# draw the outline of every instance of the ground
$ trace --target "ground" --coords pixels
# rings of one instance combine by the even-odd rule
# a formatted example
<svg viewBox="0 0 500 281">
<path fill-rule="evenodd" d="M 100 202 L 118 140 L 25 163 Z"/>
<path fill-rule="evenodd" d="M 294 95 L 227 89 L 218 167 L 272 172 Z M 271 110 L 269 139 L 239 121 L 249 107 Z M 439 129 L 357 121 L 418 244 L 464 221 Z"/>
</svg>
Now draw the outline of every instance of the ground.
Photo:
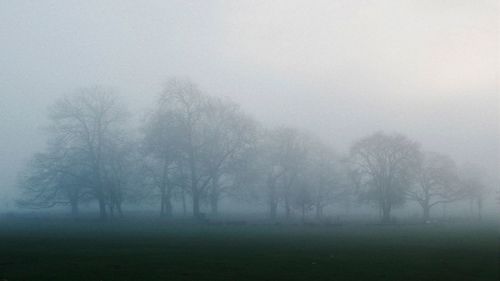
<svg viewBox="0 0 500 281">
<path fill-rule="evenodd" d="M 444 225 L 409 225 L 389 226 L 358 224 L 338 226 L 264 225 L 210 225 L 174 224 L 151 220 L 117 221 L 113 222 L 48 220 L 4 219 L 0 221 L 0 280 L 218 280 L 455 280 L 498 280 L 498 253 L 496 228 L 491 225 L 481 225 L 467 226 L 459 224 Z"/>
</svg>

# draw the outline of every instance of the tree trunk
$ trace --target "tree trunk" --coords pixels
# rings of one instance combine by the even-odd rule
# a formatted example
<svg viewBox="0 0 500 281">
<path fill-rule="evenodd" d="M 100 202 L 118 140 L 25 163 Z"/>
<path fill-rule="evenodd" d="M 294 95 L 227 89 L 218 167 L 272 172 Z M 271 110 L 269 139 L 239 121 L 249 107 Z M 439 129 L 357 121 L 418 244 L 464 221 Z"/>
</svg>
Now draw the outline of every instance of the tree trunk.
<svg viewBox="0 0 500 281">
<path fill-rule="evenodd" d="M 189 161 L 190 173 L 191 185 L 192 199 L 192 203 L 193 215 L 195 219 L 201 219 L 200 208 L 200 190 L 198 190 L 198 182 L 196 166 L 194 149 L 192 146 L 189 152 Z"/>
<path fill-rule="evenodd" d="M 288 196 L 286 196 L 285 199 L 284 203 L 285 203 L 284 205 L 285 209 L 285 217 L 287 220 L 290 219 L 291 215 L 291 208 L 289 202 Z"/>
<path fill-rule="evenodd" d="M 477 212 L 478 210 L 477 216 L 479 217 L 477 217 L 480 222 L 482 219 L 482 200 L 483 199 L 479 198 L 477 200 Z"/>
<path fill-rule="evenodd" d="M 200 219 L 201 218 L 200 209 L 200 205 L 199 207 L 200 201 L 199 194 L 197 190 L 193 188 L 192 195 L 192 201 L 193 207 L 192 205 L 193 211 L 193 215 L 196 219 Z"/>
<path fill-rule="evenodd" d="M 99 118 L 97 134 L 98 141 L 97 144 L 97 151 L 94 155 L 95 159 L 93 170 L 94 168 L 94 174 L 96 181 L 96 188 L 97 198 L 99 202 L 99 215 L 101 220 L 107 220 L 106 204 L 104 188 L 102 174 L 101 152 L 102 146 L 102 136 L 101 125 L 101 121 Z"/>
<path fill-rule="evenodd" d="M 122 205 L 122 203 L 120 202 L 116 204 L 116 206 L 119 218 L 123 218 Z"/>
<path fill-rule="evenodd" d="M 78 200 L 72 200 L 71 203 L 71 216 L 75 219 L 79 217 L 79 209 Z"/>
<path fill-rule="evenodd" d="M 218 214 L 218 196 L 216 194 L 212 194 L 210 202 L 211 206 L 211 214 L 215 216 Z"/>
<path fill-rule="evenodd" d="M 390 223 L 391 219 L 390 215 L 391 209 L 391 205 L 387 203 L 382 205 L 382 223 Z"/>
<path fill-rule="evenodd" d="M 111 218 L 114 218 L 114 203 L 112 202 L 108 204 L 109 208 L 109 213 Z"/>
<path fill-rule="evenodd" d="M 276 220 L 277 216 L 277 206 L 278 208 L 276 190 L 274 179 L 273 181 L 272 176 L 270 176 L 268 180 L 269 196 L 269 215 L 271 220 Z"/>
<path fill-rule="evenodd" d="M 171 197 L 168 191 L 166 195 L 166 196 L 163 201 L 164 207 L 164 216 L 167 218 L 171 218 L 173 214 L 173 207 L 171 201 Z"/>
<path fill-rule="evenodd" d="M 423 222 L 426 222 L 430 220 L 430 211 L 431 207 L 427 204 L 422 206 L 423 210 L 423 218 L 422 216 Z"/>
<path fill-rule="evenodd" d="M 430 220 L 430 212 L 432 205 L 430 205 L 430 198 L 427 196 L 424 200 L 420 201 L 419 202 L 422 208 L 423 213 L 422 214 L 422 221 L 425 223 Z"/>
<path fill-rule="evenodd" d="M 318 221 L 322 219 L 323 213 L 323 207 L 322 207 L 318 204 L 315 209 L 316 209 L 316 218 Z"/>
<path fill-rule="evenodd" d="M 215 216 L 218 214 L 218 209 L 219 193 L 217 181 L 218 181 L 218 177 L 214 175 L 213 177 L 212 175 L 212 184 L 210 198 L 211 213 L 214 217 Z"/>
<path fill-rule="evenodd" d="M 381 220 L 383 220 L 383 211 L 382 211 L 383 209 L 382 204 L 379 204 L 378 209 L 378 213 L 380 221 Z"/>
<path fill-rule="evenodd" d="M 99 207 L 99 215 L 101 220 L 105 220 L 107 219 L 106 204 L 102 196 L 99 197 L 102 197 L 98 199 Z"/>
<path fill-rule="evenodd" d="M 170 218 L 172 215 L 171 192 L 171 188 L 170 184 L 168 171 L 169 163 L 168 157 L 164 157 L 165 161 L 163 164 L 163 169 L 160 190 L 161 188 L 161 207 L 160 216 L 162 217 L 166 217 Z"/>
<path fill-rule="evenodd" d="M 165 215 L 165 188 L 161 188 L 160 191 L 161 192 L 160 197 L 160 217 L 164 217 Z"/>
<path fill-rule="evenodd" d="M 276 201 L 274 200 L 273 200 L 269 202 L 269 213 L 270 219 L 274 221 L 275 220 L 277 219 L 277 211 L 278 205 Z"/>
<path fill-rule="evenodd" d="M 187 207 L 185 195 L 185 190 L 183 185 L 181 194 L 183 213 L 184 218 L 187 214 Z"/>
<path fill-rule="evenodd" d="M 107 220 L 106 200 L 104 192 L 104 190 L 101 178 L 101 174 L 99 170 L 99 165 L 97 165 L 97 170 L 95 173 L 97 181 L 96 190 L 96 196 L 98 201 L 99 207 L 99 216 L 101 220 Z"/>
</svg>

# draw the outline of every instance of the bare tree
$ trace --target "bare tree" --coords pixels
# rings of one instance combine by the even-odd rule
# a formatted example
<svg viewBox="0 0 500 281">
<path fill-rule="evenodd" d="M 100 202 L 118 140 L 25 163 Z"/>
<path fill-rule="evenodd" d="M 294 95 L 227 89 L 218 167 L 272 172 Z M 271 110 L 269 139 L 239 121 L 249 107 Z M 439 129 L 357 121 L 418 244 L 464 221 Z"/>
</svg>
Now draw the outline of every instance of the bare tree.
<svg viewBox="0 0 500 281">
<path fill-rule="evenodd" d="M 203 134 L 204 144 L 200 152 L 200 160 L 202 165 L 210 179 L 210 183 L 208 187 L 207 194 L 213 216 L 218 213 L 218 203 L 222 195 L 227 192 L 230 187 L 234 185 L 234 173 L 236 172 L 237 164 L 241 164 L 242 157 L 247 156 L 246 151 L 252 147 L 255 140 L 255 136 L 256 126 L 254 121 L 248 116 L 243 113 L 237 105 L 229 101 L 223 100 L 216 98 L 210 98 L 208 107 L 206 113 L 206 123 Z"/>
<path fill-rule="evenodd" d="M 20 175 L 19 184 L 23 192 L 22 198 L 17 203 L 22 207 L 39 209 L 40 208 L 49 208 L 60 205 L 65 205 L 70 206 L 72 216 L 76 218 L 79 214 L 79 205 L 82 200 L 90 199 L 89 188 L 91 184 L 91 172 L 87 166 L 82 161 L 82 155 L 77 151 L 62 148 L 62 143 L 51 143 L 48 147 L 47 151 L 43 153 L 38 153 L 34 155 L 25 171 Z"/>
<path fill-rule="evenodd" d="M 487 191 L 487 187 L 484 181 L 484 175 L 481 170 L 478 166 L 470 163 L 467 163 L 461 167 L 461 173 L 460 179 L 461 187 L 463 190 L 465 200 L 468 199 L 471 207 L 471 214 L 473 214 L 476 208 L 475 214 L 478 220 L 482 220 L 482 212 L 484 197 Z"/>
<path fill-rule="evenodd" d="M 269 213 L 272 220 L 276 219 L 279 204 L 282 203 L 285 213 L 287 219 L 291 218 L 291 213 L 293 205 L 293 189 L 299 185 L 299 178 L 305 167 L 306 161 L 306 136 L 297 130 L 286 127 L 279 128 L 265 132 L 259 146 L 261 173 L 266 176 L 263 179 L 267 195 L 267 202 L 269 205 Z"/>
<path fill-rule="evenodd" d="M 306 218 L 307 213 L 315 207 L 315 203 L 312 190 L 309 187 L 306 182 L 301 182 L 299 179 L 299 183 L 293 191 L 293 197 L 292 202 L 293 206 L 299 209 L 301 217 L 302 223 L 304 223 Z"/>
<path fill-rule="evenodd" d="M 457 168 L 453 160 L 448 156 L 436 153 L 429 152 L 422 155 L 419 165 L 416 172 L 415 182 L 411 189 L 407 190 L 408 198 L 417 202 L 422 207 L 423 213 L 422 219 L 427 222 L 430 218 L 430 212 L 432 207 L 439 204 L 453 202 L 463 198 L 463 193 L 460 187 Z"/>
<path fill-rule="evenodd" d="M 360 191 L 363 198 L 377 203 L 380 211 L 382 222 L 390 222 L 390 214 L 393 207 L 404 203 L 406 191 L 410 186 L 414 172 L 417 167 L 420 153 L 418 144 L 399 134 L 389 135 L 379 132 L 356 141 L 352 146 L 350 151 L 352 167 L 360 178 L 362 188 Z"/>
<path fill-rule="evenodd" d="M 92 190 L 99 203 L 99 211 L 101 219 L 107 219 L 106 204 L 106 185 L 104 171 L 107 159 L 105 157 L 105 149 L 113 145 L 115 138 L 119 133 L 127 115 L 124 109 L 111 92 L 100 87 L 84 88 L 73 95 L 67 96 L 57 101 L 54 105 L 51 110 L 50 116 L 52 123 L 51 129 L 52 137 L 63 143 L 65 147 L 79 152 L 83 156 L 83 160 L 90 169 L 92 174 Z"/>
<path fill-rule="evenodd" d="M 124 135 L 122 140 L 118 139 L 105 149 L 105 157 L 106 159 L 104 167 L 103 176 L 104 182 L 106 187 L 105 190 L 106 203 L 108 207 L 110 216 L 113 217 L 116 211 L 120 217 L 123 217 L 122 205 L 125 200 L 129 199 L 129 197 L 133 192 L 134 187 L 132 185 L 135 179 L 136 166 L 135 147 L 134 143 L 128 141 Z"/>
<path fill-rule="evenodd" d="M 258 140 L 256 157 L 254 163 L 257 173 L 255 174 L 258 176 L 262 175 L 261 179 L 263 183 L 262 185 L 265 190 L 265 200 L 267 201 L 269 212 L 269 218 L 274 221 L 277 217 L 279 203 L 278 186 L 278 180 L 283 176 L 284 172 L 283 168 L 280 165 L 277 152 L 278 150 L 279 144 L 273 134 L 268 131 L 264 131 Z"/>
<path fill-rule="evenodd" d="M 172 208 L 172 197 L 176 183 L 173 179 L 179 172 L 179 165 L 183 165 L 181 157 L 183 132 L 179 120 L 175 117 L 176 112 L 164 109 L 166 107 L 159 107 L 153 114 L 149 116 L 144 126 L 144 137 L 142 143 L 142 149 L 144 160 L 144 170 L 153 186 L 157 187 L 160 192 L 160 217 L 171 217 L 173 212 Z"/>
<path fill-rule="evenodd" d="M 339 159 L 335 154 L 330 147 L 318 141 L 315 141 L 310 144 L 310 148 L 308 150 L 308 163 L 306 169 L 307 184 L 311 192 L 313 201 L 312 204 L 316 212 L 316 219 L 319 220 L 323 218 L 324 208 L 338 200 L 346 200 L 349 192 L 344 173 L 343 165 Z"/>
<path fill-rule="evenodd" d="M 305 135 L 295 129 L 287 128 L 279 128 L 275 133 L 279 144 L 278 157 L 280 166 L 283 172 L 281 179 L 281 184 L 282 188 L 281 190 L 285 212 L 285 216 L 288 220 L 291 216 L 292 202 L 291 203 L 293 190 L 297 183 L 301 174 L 305 169 L 307 153 L 307 139 Z"/>
<path fill-rule="evenodd" d="M 211 177 L 204 172 L 201 160 L 203 148 L 206 144 L 206 139 L 204 139 L 204 132 L 206 124 L 206 115 L 209 108 L 208 97 L 202 94 L 194 83 L 188 80 L 174 79 L 169 80 L 166 84 L 160 98 L 159 107 L 162 112 L 168 112 L 172 118 L 167 122 L 175 122 L 179 129 L 179 153 L 178 166 L 186 167 L 189 183 L 189 189 L 192 201 L 193 214 L 195 218 L 201 219 L 202 215 L 200 207 L 204 192 L 210 182 Z"/>
<path fill-rule="evenodd" d="M 187 170 L 189 186 L 189 190 L 192 200 L 193 215 L 198 218 L 202 217 L 200 207 L 202 202 L 209 202 L 213 214 L 217 214 L 219 201 L 226 188 L 222 184 L 228 182 L 228 175 L 231 170 L 230 163 L 239 160 L 244 150 L 248 148 L 254 139 L 255 124 L 253 120 L 243 113 L 237 105 L 229 101 L 204 95 L 190 80 L 171 79 L 167 83 L 161 95 L 157 113 L 152 125 L 153 130 L 149 138 L 150 146 L 154 146 L 157 154 L 163 161 L 164 170 L 161 182 L 168 182 L 169 169 L 174 168 L 183 173 Z"/>
</svg>

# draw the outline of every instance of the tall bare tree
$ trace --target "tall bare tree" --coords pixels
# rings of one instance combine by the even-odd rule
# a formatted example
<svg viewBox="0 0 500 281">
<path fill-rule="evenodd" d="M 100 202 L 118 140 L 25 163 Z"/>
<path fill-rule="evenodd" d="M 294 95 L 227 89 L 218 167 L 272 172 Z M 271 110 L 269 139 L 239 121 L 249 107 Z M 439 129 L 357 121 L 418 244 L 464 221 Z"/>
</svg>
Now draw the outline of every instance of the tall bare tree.
<svg viewBox="0 0 500 281">
<path fill-rule="evenodd" d="M 173 180 L 180 172 L 180 167 L 183 163 L 181 156 L 184 133 L 183 129 L 176 115 L 178 113 L 166 107 L 160 106 L 149 116 L 144 126 L 144 137 L 142 143 L 143 161 L 146 175 L 148 176 L 148 180 L 154 186 L 158 188 L 160 193 L 160 217 L 171 217 L 173 212 L 172 208 L 172 198 L 175 187 L 179 185 Z"/>
<path fill-rule="evenodd" d="M 210 182 L 211 178 L 205 171 L 201 159 L 203 155 L 203 149 L 207 145 L 207 141 L 204 137 L 207 124 L 207 120 L 206 116 L 209 109 L 209 98 L 201 92 L 193 82 L 186 80 L 177 79 L 173 78 L 168 81 L 160 97 L 159 105 L 160 111 L 166 113 L 171 117 L 168 122 L 175 122 L 175 126 L 179 129 L 178 139 L 180 140 L 179 149 L 179 157 L 176 164 L 181 167 L 185 167 L 188 175 L 189 189 L 192 200 L 193 216 L 199 219 L 203 217 L 200 208 L 206 188 Z"/>
<path fill-rule="evenodd" d="M 126 134 L 120 139 L 116 139 L 111 146 L 107 146 L 104 154 L 106 159 L 103 173 L 103 177 L 106 188 L 105 189 L 106 204 L 108 207 L 110 216 L 114 216 L 116 211 L 119 217 L 123 217 L 122 205 L 124 201 L 130 198 L 135 192 L 133 184 L 136 180 L 137 166 L 135 143 L 128 141 Z"/>
<path fill-rule="evenodd" d="M 364 199 L 376 202 L 381 212 L 381 216 L 382 222 L 389 222 L 391 211 L 393 207 L 404 203 L 406 190 L 410 187 L 415 170 L 418 166 L 420 154 L 419 145 L 413 141 L 402 135 L 398 134 L 390 135 L 380 132 L 374 134 L 361 139 L 355 142 L 351 147 L 350 155 L 352 167 L 360 178 L 361 194 Z"/>
<path fill-rule="evenodd" d="M 471 209 L 471 214 L 474 215 L 474 211 L 477 219 L 480 220 L 482 219 L 482 212 L 485 194 L 488 192 L 486 183 L 485 185 L 484 177 L 485 177 L 481 169 L 476 165 L 471 163 L 467 163 L 460 168 L 460 178 L 461 188 L 463 189 L 464 199 L 470 200 L 469 201 Z"/>
<path fill-rule="evenodd" d="M 316 213 L 316 219 L 319 220 L 323 217 L 324 209 L 327 206 L 339 200 L 347 200 L 350 193 L 350 190 L 346 180 L 346 175 L 344 175 L 344 168 L 338 156 L 334 153 L 330 147 L 323 143 L 316 140 L 310 144 L 310 148 L 308 150 L 308 163 L 306 169 L 307 184 L 312 195 L 312 204 Z"/>
<path fill-rule="evenodd" d="M 247 150 L 251 149 L 255 140 L 256 124 L 251 118 L 242 112 L 238 106 L 230 101 L 217 98 L 210 98 L 205 118 L 206 122 L 203 135 L 204 145 L 200 151 L 200 161 L 210 179 L 210 183 L 207 189 L 207 194 L 212 214 L 217 214 L 219 201 L 222 195 L 228 191 L 228 188 L 234 185 L 234 175 L 237 165 L 241 163 L 247 155 Z"/>
<path fill-rule="evenodd" d="M 264 178 L 267 202 L 269 205 L 269 215 L 272 220 L 276 219 L 279 204 L 282 203 L 285 213 L 287 219 L 291 218 L 291 213 L 294 201 L 293 194 L 294 190 L 299 184 L 301 173 L 305 171 L 306 159 L 307 139 L 306 135 L 299 131 L 288 127 L 280 127 L 265 132 L 259 146 L 261 156 L 259 161 Z"/>
<path fill-rule="evenodd" d="M 51 109 L 50 118 L 52 123 L 51 130 L 51 137 L 63 143 L 69 149 L 76 151 L 83 156 L 82 159 L 90 169 L 92 174 L 92 181 L 91 188 L 99 204 L 99 208 L 100 218 L 107 219 L 106 204 L 106 195 L 105 168 L 107 160 L 105 156 L 106 148 L 113 146 L 116 136 L 120 135 L 124 122 L 127 116 L 125 109 L 119 102 L 112 92 L 101 87 L 84 88 L 72 95 L 69 95 L 58 100 Z"/>
<path fill-rule="evenodd" d="M 209 202 L 213 214 L 218 212 L 218 203 L 229 179 L 228 175 L 231 171 L 230 163 L 240 159 L 244 150 L 248 148 L 254 139 L 255 126 L 254 121 L 240 110 L 239 106 L 229 101 L 205 95 L 190 80 L 170 79 L 166 84 L 160 97 L 157 112 L 150 122 L 150 133 L 147 139 L 148 146 L 152 148 L 157 156 L 162 159 L 164 168 L 160 182 L 162 186 L 169 182 L 168 175 L 169 168 L 188 173 L 189 190 L 192 200 L 193 213 L 198 219 L 201 215 L 200 207 L 202 202 Z"/>
<path fill-rule="evenodd" d="M 436 205 L 444 203 L 450 203 L 463 198 L 462 188 L 460 188 L 458 173 L 455 162 L 448 156 L 432 152 L 428 152 L 421 155 L 421 160 L 417 168 L 414 185 L 407 192 L 408 198 L 417 202 L 422 208 L 423 212 L 422 219 L 427 222 L 430 218 L 431 208 Z"/>
</svg>

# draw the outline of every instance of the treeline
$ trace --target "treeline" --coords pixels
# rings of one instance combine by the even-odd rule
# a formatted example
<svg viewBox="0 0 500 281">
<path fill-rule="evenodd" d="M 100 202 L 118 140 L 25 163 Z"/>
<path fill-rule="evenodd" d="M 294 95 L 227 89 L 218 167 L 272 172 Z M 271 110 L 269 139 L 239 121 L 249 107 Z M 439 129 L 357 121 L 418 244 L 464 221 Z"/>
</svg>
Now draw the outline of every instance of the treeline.
<svg viewBox="0 0 500 281">
<path fill-rule="evenodd" d="M 479 215 L 485 188 L 478 173 L 471 172 L 475 167 L 461 173 L 451 158 L 443 154 L 425 151 L 414 141 L 400 134 L 375 133 L 354 142 L 346 155 L 340 157 L 331 147 L 312 135 L 293 128 L 285 127 L 270 129 L 262 126 L 232 101 L 204 94 L 189 80 L 170 79 L 137 130 L 131 126 L 131 117 L 119 99 L 111 91 L 98 87 L 84 89 L 56 101 L 50 109 L 47 148 L 34 156 L 20 176 L 19 185 L 23 192 L 18 205 L 29 208 L 47 208 L 59 205 L 68 205 L 73 216 L 78 216 L 80 204 L 97 202 L 101 219 L 123 215 L 122 207 L 124 203 L 151 204 L 157 202 L 160 215 L 167 218 L 174 216 L 173 203 L 178 202 L 184 214 L 189 212 L 197 219 L 204 220 L 206 212 L 217 216 L 221 199 L 225 197 L 253 202 L 257 206 L 267 209 L 270 219 L 299 217 L 303 218 L 312 212 L 318 220 L 322 220 L 326 206 L 354 200 L 370 203 L 378 209 L 382 221 L 390 222 L 392 209 L 412 199 L 421 206 L 424 220 L 429 220 L 432 206 L 467 199 L 477 206 Z"/>
</svg>

